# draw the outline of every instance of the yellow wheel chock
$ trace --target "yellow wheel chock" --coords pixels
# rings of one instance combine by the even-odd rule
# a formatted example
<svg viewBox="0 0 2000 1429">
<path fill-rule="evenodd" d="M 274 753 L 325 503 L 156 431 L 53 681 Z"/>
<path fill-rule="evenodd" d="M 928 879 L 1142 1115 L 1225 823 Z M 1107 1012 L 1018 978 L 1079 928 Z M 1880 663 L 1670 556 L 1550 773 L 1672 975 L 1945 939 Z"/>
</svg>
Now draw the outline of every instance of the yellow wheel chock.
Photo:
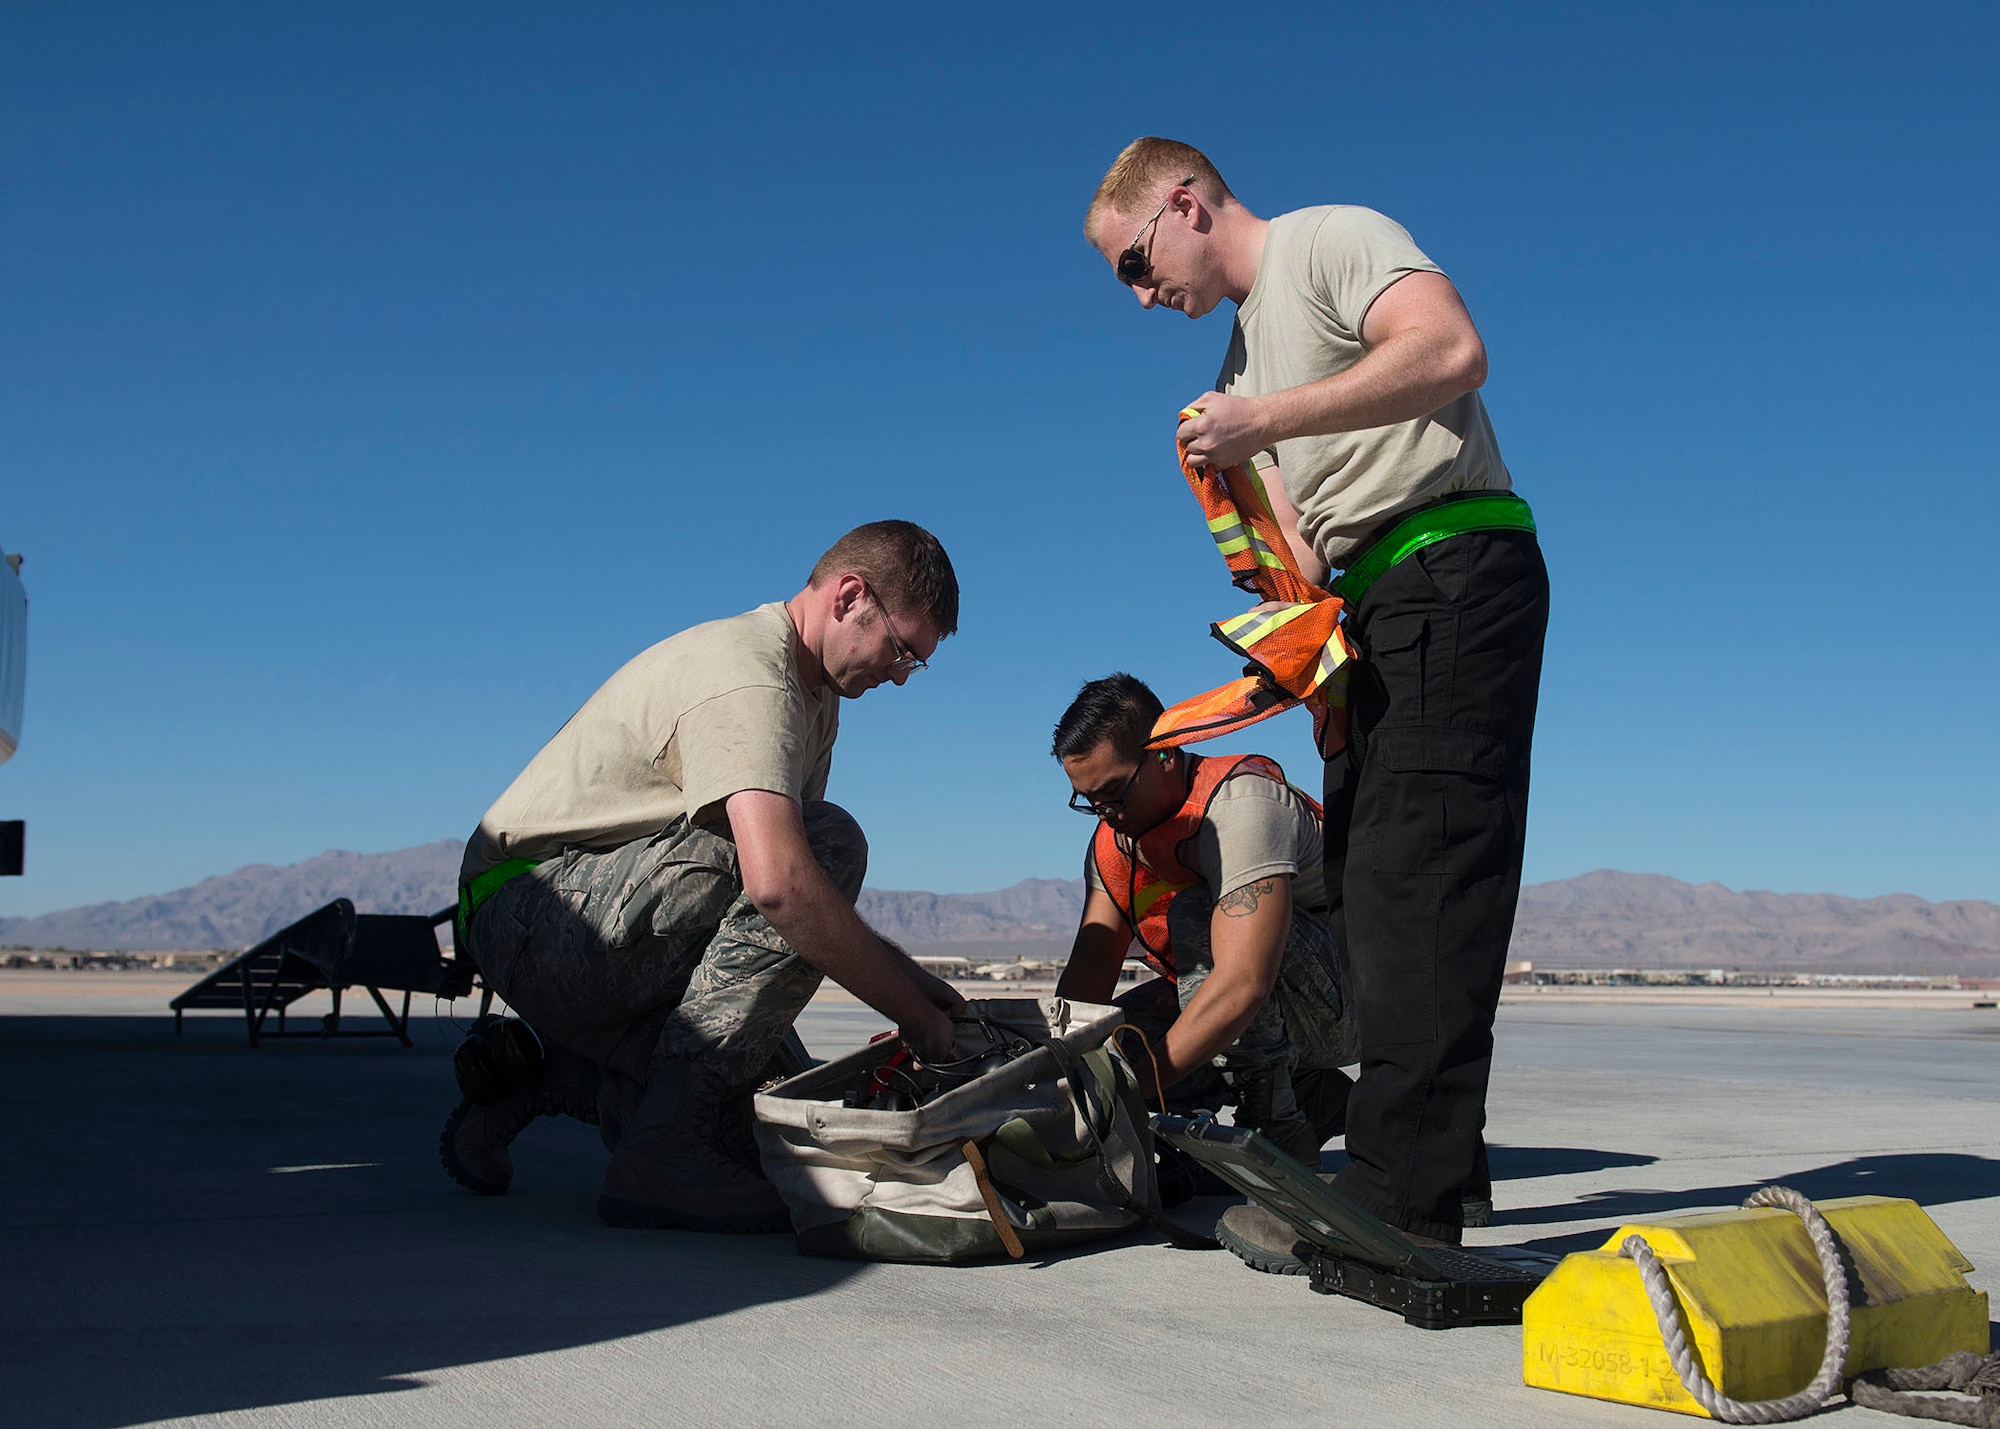
<svg viewBox="0 0 2000 1429">
<path fill-rule="evenodd" d="M 1599 1250 L 1568 1255 L 1524 1304 L 1523 1375 L 1527 1385 L 1709 1417 L 1676 1373 L 1637 1261 L 1620 1251 L 1628 1237 L 1639 1236 L 1665 1273 L 1693 1357 L 1718 1395 L 1741 1402 L 1795 1397 L 1815 1380 L 1828 1346 L 1828 1281 L 1805 1222 L 1790 1210 L 1758 1208 L 1680 1216 L 1622 1226 Z M 1862 1195 L 1818 1203 L 1845 1269 L 1850 1311 L 1843 1377 L 1879 1368 L 1931 1366 L 1958 1352 L 1988 1353 L 1988 1298 L 1963 1278 L 1973 1268 L 1914 1201 Z"/>
</svg>

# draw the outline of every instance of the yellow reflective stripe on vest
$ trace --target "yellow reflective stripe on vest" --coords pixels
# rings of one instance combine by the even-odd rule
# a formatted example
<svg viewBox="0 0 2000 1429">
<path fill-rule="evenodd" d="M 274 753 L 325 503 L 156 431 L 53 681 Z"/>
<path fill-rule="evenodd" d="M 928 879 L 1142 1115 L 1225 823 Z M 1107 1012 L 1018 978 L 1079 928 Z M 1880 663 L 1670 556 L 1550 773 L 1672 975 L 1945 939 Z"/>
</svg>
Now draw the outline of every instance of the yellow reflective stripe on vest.
<svg viewBox="0 0 2000 1429">
<path fill-rule="evenodd" d="M 1255 531 L 1246 526 L 1238 515 L 1230 514 L 1210 520 L 1207 524 L 1220 552 L 1225 558 L 1250 551 L 1260 565 L 1280 569 L 1286 569 L 1285 563 Z"/>
<path fill-rule="evenodd" d="M 1236 513 L 1232 512 L 1210 520 L 1207 524 L 1220 552 L 1226 557 L 1250 549 L 1254 536 Z"/>
<path fill-rule="evenodd" d="M 1161 899 L 1193 886 L 1191 882 L 1177 884 L 1163 879 L 1142 885 L 1134 895 L 1133 921 L 1138 922 L 1145 918 L 1154 904 Z"/>
<path fill-rule="evenodd" d="M 1216 623 L 1215 630 L 1225 642 L 1247 658 L 1256 659 L 1257 646 L 1274 633 L 1294 621 L 1314 611 L 1315 605 L 1300 603 L 1260 607 Z M 1349 658 L 1337 633 L 1319 648 L 1314 672 L 1305 686 L 1293 688 L 1290 693 L 1301 698 L 1311 694 L 1326 682 Z"/>
<path fill-rule="evenodd" d="M 1259 676 L 1239 680 L 1174 705 L 1157 719 L 1148 748 L 1179 747 L 1244 727 L 1298 701 L 1306 703 L 1314 718 L 1315 743 L 1324 757 L 1344 744 L 1343 696 L 1337 692 L 1343 665 L 1357 653 L 1337 625 L 1342 604 L 1323 586 L 1307 578 L 1296 564 L 1292 548 L 1297 538 L 1280 524 L 1266 479 L 1253 459 L 1224 469 L 1191 460 L 1185 448 L 1179 448 L 1180 467 L 1236 587 L 1265 602 L 1264 608 L 1215 623 L 1210 628 L 1220 641 L 1261 668 Z M 1310 611 L 1314 623 L 1287 628 Z M 1198 413 L 1191 407 L 1180 412 L 1183 420 Z"/>
<path fill-rule="evenodd" d="M 1242 653 L 1249 654 L 1249 648 L 1273 632 L 1310 611 L 1311 605 L 1293 603 L 1275 608 L 1255 608 L 1242 614 L 1217 622 L 1217 628 Z"/>
<path fill-rule="evenodd" d="M 1321 650 L 1313 684 L 1315 689 L 1323 686 L 1341 670 L 1347 662 L 1346 652 L 1338 647 L 1338 641 L 1330 641 Z"/>
</svg>

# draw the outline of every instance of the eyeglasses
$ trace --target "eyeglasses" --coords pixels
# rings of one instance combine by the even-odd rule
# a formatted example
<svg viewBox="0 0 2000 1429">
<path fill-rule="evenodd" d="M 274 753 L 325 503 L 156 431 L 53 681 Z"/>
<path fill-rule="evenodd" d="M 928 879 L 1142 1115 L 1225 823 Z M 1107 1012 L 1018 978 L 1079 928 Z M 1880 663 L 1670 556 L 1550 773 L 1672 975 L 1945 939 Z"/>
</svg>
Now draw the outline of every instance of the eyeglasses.
<svg viewBox="0 0 2000 1429">
<path fill-rule="evenodd" d="M 1077 812 L 1095 817 L 1107 817 L 1112 813 L 1122 810 L 1127 796 L 1145 766 L 1144 757 L 1113 796 L 1092 800 L 1079 791 L 1073 791 L 1068 801 L 1068 807 Z"/>
<path fill-rule="evenodd" d="M 1140 246 L 1140 239 L 1155 227 L 1171 200 L 1171 191 L 1154 215 L 1134 236 L 1133 240 L 1120 254 L 1114 267 L 1120 281 L 1129 287 L 1148 278 L 1152 271 L 1150 259 L 1150 237 L 1144 250 Z M 1184 187 L 1192 183 L 1197 176 L 1191 174 L 1174 187 Z"/>
<path fill-rule="evenodd" d="M 919 657 L 904 645 L 897 635 L 890 620 L 886 607 L 864 579 L 863 588 L 878 610 L 895 656 L 888 668 L 890 674 L 911 674 L 928 668 L 927 661 Z"/>
</svg>

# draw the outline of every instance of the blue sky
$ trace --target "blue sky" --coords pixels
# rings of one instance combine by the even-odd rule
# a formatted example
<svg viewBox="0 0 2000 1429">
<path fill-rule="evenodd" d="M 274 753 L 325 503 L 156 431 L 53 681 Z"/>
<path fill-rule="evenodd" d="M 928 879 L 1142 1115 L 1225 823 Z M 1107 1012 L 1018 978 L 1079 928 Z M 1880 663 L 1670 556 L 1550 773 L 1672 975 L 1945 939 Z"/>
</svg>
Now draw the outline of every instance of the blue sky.
<svg viewBox="0 0 2000 1429">
<path fill-rule="evenodd" d="M 0 817 L 27 818 L 29 874 L 0 886 L 0 915 L 166 890 L 242 865 L 462 836 L 548 735 L 627 656 L 680 627 L 788 595 L 841 529 L 887 514 L 923 521 L 947 542 L 965 587 L 962 632 L 911 685 L 846 706 L 832 789 L 870 831 L 873 885 L 964 892 L 1077 871 L 1086 830 L 1047 751 L 1048 730 L 1079 682 L 1122 666 L 1178 698 L 1234 673 L 1205 625 L 1238 607 L 1172 460 L 1173 411 L 1212 382 L 1228 321 L 1141 312 L 1079 237 L 1087 195 L 1122 143 L 1152 131 L 1202 145 L 1253 211 L 1358 201 L 1394 215 L 1457 281 L 1490 347 L 1487 401 L 1518 487 L 1535 505 L 1555 586 L 1526 875 L 1535 882 L 1606 866 L 1778 890 L 2000 899 L 1993 555 L 1999 12 L 1977 5 L 1370 6 L 1194 8 L 797 7 L 223 6 L 16 6 L 0 25 L 0 546 L 26 553 L 32 638 L 24 745 L 0 774 Z M 1305 719 L 1291 715 L 1241 740 L 1316 782 Z"/>
</svg>

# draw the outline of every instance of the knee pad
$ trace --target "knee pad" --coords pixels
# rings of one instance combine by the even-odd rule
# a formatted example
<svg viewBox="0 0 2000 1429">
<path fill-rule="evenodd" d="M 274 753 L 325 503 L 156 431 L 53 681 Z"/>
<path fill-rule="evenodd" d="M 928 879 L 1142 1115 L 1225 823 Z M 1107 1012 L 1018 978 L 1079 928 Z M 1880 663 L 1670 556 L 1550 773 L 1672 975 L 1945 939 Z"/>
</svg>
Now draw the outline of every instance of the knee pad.
<svg viewBox="0 0 2000 1429">
<path fill-rule="evenodd" d="M 518 1018 L 490 1014 L 476 1020 L 453 1056 L 453 1072 L 463 1096 L 477 1105 L 491 1105 L 509 1095 L 531 1089 L 541 1082 L 546 1062 L 541 1041 L 527 1024 Z"/>
</svg>

